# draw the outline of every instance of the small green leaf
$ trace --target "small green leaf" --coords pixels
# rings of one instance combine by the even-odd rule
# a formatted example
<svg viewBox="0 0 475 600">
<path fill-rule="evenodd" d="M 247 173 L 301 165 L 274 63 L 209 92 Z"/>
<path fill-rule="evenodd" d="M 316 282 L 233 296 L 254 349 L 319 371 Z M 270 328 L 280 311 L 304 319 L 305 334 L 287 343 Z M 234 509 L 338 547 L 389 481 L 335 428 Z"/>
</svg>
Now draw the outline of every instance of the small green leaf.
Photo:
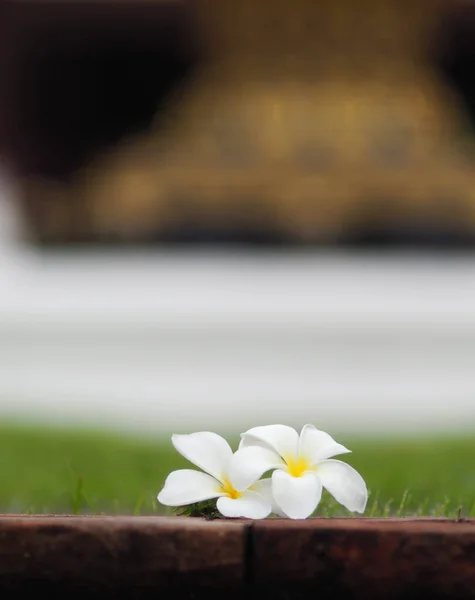
<svg viewBox="0 0 475 600">
<path fill-rule="evenodd" d="M 174 512 L 177 516 L 198 517 L 205 518 L 208 520 L 212 520 L 218 518 L 222 518 L 222 516 L 217 509 L 215 501 L 206 500 L 206 501 L 200 502 L 185 506 L 176 508 Z"/>
</svg>

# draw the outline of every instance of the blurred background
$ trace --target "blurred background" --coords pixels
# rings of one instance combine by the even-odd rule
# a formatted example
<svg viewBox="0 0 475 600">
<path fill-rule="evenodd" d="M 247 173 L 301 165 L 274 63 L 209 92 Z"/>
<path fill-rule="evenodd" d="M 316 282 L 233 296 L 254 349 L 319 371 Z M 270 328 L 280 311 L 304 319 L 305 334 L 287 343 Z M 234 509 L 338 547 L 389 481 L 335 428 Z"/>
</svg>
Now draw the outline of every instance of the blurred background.
<svg viewBox="0 0 475 600">
<path fill-rule="evenodd" d="M 365 438 L 453 435 L 468 440 L 475 427 L 475 2 L 467 0 L 182 0 L 24 2 L 2 0 L 0 10 L 0 419 L 6 423 L 78 426 L 167 439 L 170 433 L 207 429 L 235 435 L 248 427 L 276 422 L 299 426 L 309 421 L 332 434 Z M 27 439 L 3 433 L 4 451 L 32 458 Z M 24 510 L 28 503 L 14 495 L 2 501 L 8 510 Z M 19 464 L 4 457 L 4 468 L 16 470 Z M 475 459 L 475 446 L 462 446 Z M 475 492 L 475 481 L 463 479 Z"/>
</svg>

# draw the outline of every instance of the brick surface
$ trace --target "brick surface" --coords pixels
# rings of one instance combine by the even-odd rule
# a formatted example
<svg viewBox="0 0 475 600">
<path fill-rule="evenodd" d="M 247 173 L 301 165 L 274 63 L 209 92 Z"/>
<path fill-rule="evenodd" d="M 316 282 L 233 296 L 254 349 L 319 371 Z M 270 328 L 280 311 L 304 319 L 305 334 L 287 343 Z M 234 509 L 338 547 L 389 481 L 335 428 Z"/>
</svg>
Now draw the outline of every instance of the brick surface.
<svg viewBox="0 0 475 600">
<path fill-rule="evenodd" d="M 269 519 L 264 521 L 228 520 L 207 521 L 193 518 L 161 517 L 101 517 L 33 516 L 0 516 L 0 598 L 15 598 L 27 593 L 44 594 L 51 598 L 159 598 L 210 600 L 260 599 L 264 596 L 285 600 L 317 598 L 323 600 L 341 597 L 348 599 L 467 599 L 475 597 L 475 521 L 439 519 L 313 519 L 299 522 L 281 519 Z"/>
<path fill-rule="evenodd" d="M 199 519 L 147 517 L 0 517 L 0 598 L 9 598 L 18 593 L 36 590 L 35 594 L 41 591 L 53 596 L 67 594 L 71 597 L 84 597 L 85 593 L 105 597 L 145 597 L 153 593 L 175 590 L 177 598 L 196 596 L 201 589 L 211 593 L 225 588 L 237 589 L 243 582 L 244 540 L 245 524 L 221 521 L 207 522 Z"/>
<path fill-rule="evenodd" d="M 270 520 L 253 525 L 253 554 L 252 577 L 257 589 L 275 590 L 277 597 L 306 598 L 316 596 L 320 600 L 337 597 L 374 599 L 409 598 L 475 598 L 475 521 L 451 521 L 444 519 L 394 519 L 388 520 L 366 519 L 317 519 L 302 522 Z"/>
</svg>

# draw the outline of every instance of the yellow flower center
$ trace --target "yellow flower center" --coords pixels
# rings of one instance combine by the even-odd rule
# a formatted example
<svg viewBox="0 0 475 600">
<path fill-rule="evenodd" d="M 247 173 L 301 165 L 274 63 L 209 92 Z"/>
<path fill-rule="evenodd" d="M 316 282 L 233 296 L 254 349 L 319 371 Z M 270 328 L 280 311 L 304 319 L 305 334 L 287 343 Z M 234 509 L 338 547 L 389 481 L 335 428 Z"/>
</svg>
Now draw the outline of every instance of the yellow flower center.
<svg viewBox="0 0 475 600">
<path fill-rule="evenodd" d="M 294 477 L 301 477 L 305 471 L 311 470 L 311 464 L 303 457 L 296 457 L 298 458 L 290 457 L 284 458 L 287 465 L 288 473 Z"/>
<path fill-rule="evenodd" d="M 241 497 L 242 493 L 234 489 L 234 488 L 228 479 L 225 479 L 222 485 L 221 491 L 227 495 L 229 497 L 233 499 L 237 499 Z"/>
</svg>

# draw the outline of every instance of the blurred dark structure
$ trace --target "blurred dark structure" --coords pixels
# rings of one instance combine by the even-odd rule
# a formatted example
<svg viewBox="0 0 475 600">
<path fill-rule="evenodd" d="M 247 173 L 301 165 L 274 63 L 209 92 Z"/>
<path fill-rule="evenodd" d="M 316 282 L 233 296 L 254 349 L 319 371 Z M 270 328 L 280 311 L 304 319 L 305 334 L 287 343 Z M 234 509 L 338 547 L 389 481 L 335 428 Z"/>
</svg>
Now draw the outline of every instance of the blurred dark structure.
<svg viewBox="0 0 475 600">
<path fill-rule="evenodd" d="M 175 0 L 24 2 L 0 2 L 0 152 L 22 182 L 23 202 L 33 239 L 45 243 L 111 242 L 230 241 L 326 244 L 472 244 L 475 237 L 475 3 L 457 0 L 320 0 Z"/>
<path fill-rule="evenodd" d="M 475 132 L 475 4 L 467 0 L 462 1 L 458 0 L 451 4 L 450 9 L 446 11 L 437 31 L 434 48 L 434 63 L 446 81 L 457 93 L 470 121 L 470 127 L 468 131 L 472 136 Z"/>
</svg>

